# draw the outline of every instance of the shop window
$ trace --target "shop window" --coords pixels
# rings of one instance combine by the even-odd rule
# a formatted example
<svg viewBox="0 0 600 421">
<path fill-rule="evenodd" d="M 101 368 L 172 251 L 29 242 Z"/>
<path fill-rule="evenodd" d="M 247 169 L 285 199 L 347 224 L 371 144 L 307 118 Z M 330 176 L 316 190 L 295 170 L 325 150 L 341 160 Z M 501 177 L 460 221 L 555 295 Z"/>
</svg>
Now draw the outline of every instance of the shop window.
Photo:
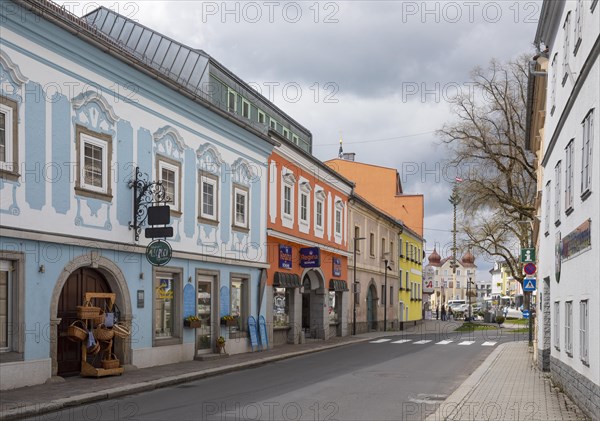
<svg viewBox="0 0 600 421">
<path fill-rule="evenodd" d="M 176 343 L 180 343 L 182 319 L 181 318 L 181 304 L 179 299 L 180 293 L 181 275 L 181 271 L 175 271 L 162 270 L 155 271 L 153 287 L 154 315 L 154 345 L 163 345 Z"/>
<path fill-rule="evenodd" d="M 339 319 L 338 298 L 338 294 L 342 294 L 332 290 L 328 291 L 329 319 L 329 323 L 337 323 Z"/>
<path fill-rule="evenodd" d="M 24 315 L 23 308 L 24 290 L 23 292 L 24 281 L 23 277 L 24 269 L 24 256 L 18 253 L 0 252 L 0 363 L 23 360 L 24 339 L 26 335 L 19 331 L 19 327 L 23 326 Z"/>
<path fill-rule="evenodd" d="M 273 296 L 273 327 L 289 327 L 290 323 L 290 317 L 289 308 L 291 296 L 291 292 L 294 290 L 289 288 L 284 288 L 274 287 Z"/>
<path fill-rule="evenodd" d="M 250 313 L 249 312 L 249 302 L 248 285 L 249 281 L 247 278 L 237 277 L 232 277 L 230 287 L 230 315 L 237 318 L 238 323 L 237 326 L 230 328 L 230 333 L 238 331 L 244 331 L 248 329 L 245 322 Z"/>
</svg>

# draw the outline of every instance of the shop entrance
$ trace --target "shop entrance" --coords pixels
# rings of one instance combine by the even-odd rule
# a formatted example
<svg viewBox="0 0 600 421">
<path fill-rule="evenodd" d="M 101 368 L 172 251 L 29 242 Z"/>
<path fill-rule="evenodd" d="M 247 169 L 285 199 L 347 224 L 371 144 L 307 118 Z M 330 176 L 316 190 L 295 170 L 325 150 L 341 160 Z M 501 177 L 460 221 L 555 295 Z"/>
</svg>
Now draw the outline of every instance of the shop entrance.
<svg viewBox="0 0 600 421">
<path fill-rule="evenodd" d="M 219 327 L 219 322 L 214 304 L 214 293 L 216 289 L 216 277 L 211 275 L 198 275 L 197 280 L 197 314 L 201 322 L 201 327 L 196 329 L 197 337 L 197 354 L 211 353 L 215 345 L 215 334 L 214 330 Z"/>
<path fill-rule="evenodd" d="M 64 377 L 79 375 L 81 368 L 81 344 L 67 339 L 66 334 L 68 326 L 77 319 L 76 307 L 82 304 L 83 297 L 86 292 L 99 292 L 108 293 L 112 292 L 106 278 L 99 272 L 90 268 L 79 268 L 71 273 L 64 285 L 62 289 L 58 304 L 58 311 L 57 315 L 61 320 L 58 329 L 57 352 L 58 375 Z"/>
<path fill-rule="evenodd" d="M 303 281 L 302 306 L 302 329 L 305 333 L 310 331 L 310 306 L 311 288 L 311 284 L 309 278 L 305 277 Z"/>
</svg>

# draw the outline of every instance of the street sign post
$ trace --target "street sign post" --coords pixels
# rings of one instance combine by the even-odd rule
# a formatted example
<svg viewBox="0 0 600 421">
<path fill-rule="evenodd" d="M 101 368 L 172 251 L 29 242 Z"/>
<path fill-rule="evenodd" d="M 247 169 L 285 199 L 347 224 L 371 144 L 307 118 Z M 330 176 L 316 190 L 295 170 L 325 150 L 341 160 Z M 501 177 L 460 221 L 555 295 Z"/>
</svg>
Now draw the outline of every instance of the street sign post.
<svg viewBox="0 0 600 421">
<path fill-rule="evenodd" d="M 523 248 L 525 249 L 521 249 L 521 261 L 522 263 L 526 263 L 535 262 L 536 258 L 535 248 Z"/>
<path fill-rule="evenodd" d="M 525 278 L 523 281 L 523 291 L 526 292 L 532 292 L 536 290 L 536 278 Z"/>
<path fill-rule="evenodd" d="M 526 275 L 533 275 L 536 273 L 537 269 L 535 263 L 526 263 L 524 266 L 523 270 Z"/>
</svg>

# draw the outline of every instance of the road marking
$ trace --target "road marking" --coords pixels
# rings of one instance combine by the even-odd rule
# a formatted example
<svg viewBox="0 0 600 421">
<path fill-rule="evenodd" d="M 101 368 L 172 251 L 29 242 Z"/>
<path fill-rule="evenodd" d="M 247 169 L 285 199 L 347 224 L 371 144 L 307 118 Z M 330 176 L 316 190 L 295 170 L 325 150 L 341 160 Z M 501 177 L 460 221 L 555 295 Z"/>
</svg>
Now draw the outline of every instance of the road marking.
<svg viewBox="0 0 600 421">
<path fill-rule="evenodd" d="M 419 341 L 413 343 L 415 344 L 425 344 L 431 342 L 431 340 L 421 340 Z"/>
<path fill-rule="evenodd" d="M 476 342 L 474 341 L 464 341 L 458 344 L 459 345 L 471 345 Z"/>
<path fill-rule="evenodd" d="M 436 343 L 436 344 L 445 345 L 453 342 L 453 340 L 445 340 L 441 341 Z"/>
<path fill-rule="evenodd" d="M 484 346 L 493 346 L 497 343 L 495 342 L 485 342 L 481 345 Z"/>
<path fill-rule="evenodd" d="M 399 344 L 409 342 L 413 340 L 409 339 L 401 339 L 403 340 L 399 340 L 391 342 L 391 343 L 395 344 Z"/>
<path fill-rule="evenodd" d="M 379 340 L 370 341 L 370 343 L 382 343 L 387 342 L 392 340 L 390 339 L 377 339 Z"/>
</svg>

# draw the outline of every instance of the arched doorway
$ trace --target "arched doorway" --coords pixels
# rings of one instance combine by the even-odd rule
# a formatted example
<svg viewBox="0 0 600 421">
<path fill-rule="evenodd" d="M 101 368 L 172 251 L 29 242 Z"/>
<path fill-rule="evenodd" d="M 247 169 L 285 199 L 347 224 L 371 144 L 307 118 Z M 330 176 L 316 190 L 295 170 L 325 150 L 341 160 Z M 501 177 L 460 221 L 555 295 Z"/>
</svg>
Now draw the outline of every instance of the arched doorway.
<svg viewBox="0 0 600 421">
<path fill-rule="evenodd" d="M 306 270 L 303 275 L 302 312 L 302 327 L 305 337 L 321 339 L 327 339 L 329 330 L 328 311 L 326 304 L 326 298 L 325 283 L 323 275 L 321 271 L 317 269 Z"/>
<path fill-rule="evenodd" d="M 63 377 L 77 375 L 79 374 L 81 366 L 81 344 L 69 340 L 66 336 L 66 332 L 69 325 L 77 319 L 76 307 L 82 304 L 83 297 L 86 292 L 112 292 L 110 287 L 106 279 L 99 271 L 87 267 L 83 267 L 72 272 L 67 279 L 62 289 L 59 299 L 57 317 L 62 320 L 58 326 L 57 360 L 58 370 L 58 375 Z"/>
<path fill-rule="evenodd" d="M 377 292 L 374 284 L 371 284 L 368 289 L 367 294 L 367 327 L 368 331 L 377 330 L 377 295 L 376 297 Z"/>
</svg>

